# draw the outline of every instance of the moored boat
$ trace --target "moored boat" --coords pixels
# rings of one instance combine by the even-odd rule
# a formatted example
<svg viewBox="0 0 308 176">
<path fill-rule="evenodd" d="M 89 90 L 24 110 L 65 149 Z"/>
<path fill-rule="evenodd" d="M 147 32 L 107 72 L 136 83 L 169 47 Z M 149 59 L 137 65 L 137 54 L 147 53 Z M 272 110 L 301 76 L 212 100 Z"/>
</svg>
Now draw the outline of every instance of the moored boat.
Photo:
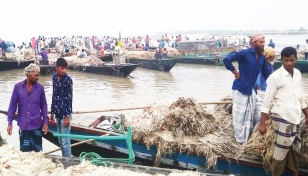
<svg viewBox="0 0 308 176">
<path fill-rule="evenodd" d="M 56 70 L 55 66 L 51 65 L 40 65 L 40 74 L 46 76 L 44 75 L 52 74 L 56 72 Z"/>
<path fill-rule="evenodd" d="M 180 56 L 179 60 L 177 61 L 180 63 L 199 64 L 214 65 L 221 65 L 220 58 L 217 54 L 196 54 L 192 55 Z"/>
<path fill-rule="evenodd" d="M 19 61 L 21 62 L 15 61 L 0 61 L 0 71 L 12 70 L 13 69 L 18 69 L 27 67 L 29 64 L 34 63 L 34 60 L 28 60 L 26 61 Z"/>
<path fill-rule="evenodd" d="M 126 77 L 130 75 L 137 67 L 137 65 L 135 64 L 125 63 L 127 64 L 108 64 L 110 63 L 99 66 L 85 66 L 87 65 L 82 66 L 68 67 L 75 70 L 87 72 L 92 73 L 102 74 L 115 76 Z"/>
<path fill-rule="evenodd" d="M 297 68 L 300 72 L 307 73 L 308 71 L 308 61 L 306 60 L 297 60 L 296 65 L 295 63 L 295 68 Z M 280 61 L 275 61 L 274 65 L 274 69 L 277 69 L 281 67 L 282 65 L 281 61 L 279 60 Z"/>
<path fill-rule="evenodd" d="M 86 115 L 74 115 L 74 118 L 71 123 L 71 134 L 94 136 L 99 136 L 107 134 L 113 135 L 117 135 L 121 134 L 117 130 L 109 131 L 102 125 L 105 120 L 109 121 L 114 117 L 110 116 L 102 116 L 98 114 L 90 114 Z M 216 169 L 215 173 L 235 174 L 255 176 L 266 175 L 268 174 L 264 169 L 261 161 L 241 158 L 233 158 L 219 157 L 216 164 Z M 183 152 L 174 152 L 169 155 L 162 156 L 160 159 L 162 164 L 175 168 L 192 169 L 196 169 L 201 172 L 205 172 L 207 171 L 205 166 L 207 162 L 206 158 L 195 154 Z M 96 141 L 93 142 L 74 147 L 72 149 L 74 155 L 79 155 L 81 151 L 86 152 L 96 152 L 103 156 L 114 154 L 119 156 L 128 155 L 128 146 L 122 141 Z M 136 159 L 142 162 L 150 165 L 157 159 L 157 149 L 154 145 L 149 148 L 141 141 L 133 141 L 133 148 Z M 56 123 L 49 122 L 49 135 L 43 137 L 53 142 L 57 143 L 57 139 L 50 134 L 56 132 Z M 302 169 L 300 171 L 300 175 L 308 175 L 308 170 Z M 78 139 L 71 139 L 74 141 L 82 141 Z M 291 175 L 290 173 L 286 173 L 283 175 Z M 94 120 L 91 121 L 89 117 L 90 117 Z M 92 118 L 96 116 L 97 118 Z"/>
<path fill-rule="evenodd" d="M 127 60 L 129 63 L 136 64 L 140 67 L 157 70 L 161 71 L 168 72 L 174 67 L 178 60 L 179 59 L 173 58 L 167 58 L 165 59 L 129 59 Z"/>
</svg>

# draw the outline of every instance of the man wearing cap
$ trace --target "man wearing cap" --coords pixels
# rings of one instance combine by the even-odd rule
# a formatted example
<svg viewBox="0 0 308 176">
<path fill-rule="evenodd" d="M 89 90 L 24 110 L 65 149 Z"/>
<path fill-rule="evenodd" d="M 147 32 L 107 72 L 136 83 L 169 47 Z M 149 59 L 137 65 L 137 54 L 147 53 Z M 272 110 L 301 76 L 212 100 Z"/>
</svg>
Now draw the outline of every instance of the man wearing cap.
<svg viewBox="0 0 308 176">
<path fill-rule="evenodd" d="M 262 72 L 265 79 L 271 74 L 271 70 L 267 61 L 262 53 L 264 50 L 264 44 L 265 42 L 263 34 L 258 33 L 251 36 L 251 47 L 247 49 L 236 52 L 231 53 L 224 58 L 223 60 L 225 67 L 233 73 L 235 77 L 232 88 L 233 90 L 233 107 L 232 111 L 235 136 L 237 142 L 243 143 L 247 142 L 254 125 L 259 122 L 261 114 L 260 110 L 260 106 L 262 105 L 261 101 L 256 95 L 254 88 L 255 83 L 260 72 Z M 238 61 L 239 73 L 235 68 L 232 63 L 234 61 Z"/>
<path fill-rule="evenodd" d="M 46 136 L 48 130 L 48 124 L 49 118 L 47 115 L 47 104 L 44 90 L 44 86 L 37 82 L 39 78 L 39 74 L 40 70 L 39 66 L 35 64 L 31 64 L 25 68 L 25 75 L 28 77 L 24 80 L 15 84 L 12 94 L 9 106 L 8 113 L 8 123 L 7 132 L 10 136 L 12 133 L 12 122 L 16 111 L 18 106 L 17 119 L 17 125 L 19 126 L 20 140 L 20 150 L 23 152 L 35 151 L 36 152 L 42 151 L 42 130 Z"/>
</svg>

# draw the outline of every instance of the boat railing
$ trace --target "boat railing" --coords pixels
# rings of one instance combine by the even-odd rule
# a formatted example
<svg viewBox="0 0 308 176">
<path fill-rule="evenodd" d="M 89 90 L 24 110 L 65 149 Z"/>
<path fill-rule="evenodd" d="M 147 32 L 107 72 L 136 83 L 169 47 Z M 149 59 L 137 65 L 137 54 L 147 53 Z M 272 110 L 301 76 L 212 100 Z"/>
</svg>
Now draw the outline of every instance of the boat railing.
<svg viewBox="0 0 308 176">
<path fill-rule="evenodd" d="M 53 133 L 54 137 L 65 137 L 79 139 L 84 139 L 103 140 L 109 141 L 112 140 L 125 140 L 127 144 L 128 152 L 128 159 L 122 158 L 100 158 L 101 161 L 108 162 L 118 162 L 131 164 L 135 161 L 135 157 L 132 146 L 132 129 L 131 127 L 127 127 L 127 131 L 124 131 L 122 135 L 110 136 L 95 136 L 81 135 L 67 134 Z"/>
</svg>

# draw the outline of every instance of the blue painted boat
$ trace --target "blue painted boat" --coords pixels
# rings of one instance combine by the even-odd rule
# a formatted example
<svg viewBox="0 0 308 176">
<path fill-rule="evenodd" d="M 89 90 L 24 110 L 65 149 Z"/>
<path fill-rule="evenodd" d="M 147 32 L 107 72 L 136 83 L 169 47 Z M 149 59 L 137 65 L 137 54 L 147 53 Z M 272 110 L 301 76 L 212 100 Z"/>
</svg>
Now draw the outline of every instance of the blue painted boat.
<svg viewBox="0 0 308 176">
<path fill-rule="evenodd" d="M 270 174 L 264 170 L 262 163 L 259 161 L 241 158 L 239 159 L 219 157 L 216 166 L 215 174 L 234 174 L 254 176 L 265 176 Z M 128 148 L 125 142 L 119 140 L 111 141 L 98 141 L 93 142 L 74 147 L 72 149 L 73 154 L 77 156 L 82 152 L 96 152 L 105 157 L 110 157 L 110 155 L 127 156 L 128 152 Z M 118 131 L 108 131 L 98 128 L 98 125 L 105 120 L 110 120 L 111 116 L 101 116 L 95 119 L 95 115 L 88 115 L 88 117 L 83 119 L 79 118 L 82 115 L 74 115 L 74 119 L 71 123 L 71 134 L 92 136 L 95 135 L 99 136 L 107 134 L 114 135 L 119 135 Z M 185 153 L 175 152 L 170 155 L 163 156 L 161 159 L 161 163 L 166 167 L 196 170 L 203 172 L 208 172 L 205 167 L 206 161 L 206 157 Z M 137 161 L 144 165 L 149 165 L 153 164 L 156 158 L 157 148 L 154 146 L 147 148 L 145 144 L 134 141 L 133 146 L 134 153 Z M 56 132 L 56 124 L 51 122 L 49 124 L 49 134 L 43 137 L 57 145 L 57 139 L 51 134 Z M 308 170 L 302 169 L 300 171 L 300 175 L 308 175 Z M 82 141 L 79 139 L 72 139 L 73 142 L 77 142 Z M 285 176 L 292 175 L 288 172 L 283 174 Z M 87 120 L 89 125 L 81 124 L 86 122 Z"/>
<path fill-rule="evenodd" d="M 300 72 L 305 73 L 307 73 L 308 71 L 308 60 L 297 60 L 296 65 L 295 63 L 295 68 L 297 68 Z M 276 60 L 278 61 L 275 61 L 274 65 L 274 69 L 277 69 L 281 67 L 282 65 L 280 60 Z"/>
</svg>

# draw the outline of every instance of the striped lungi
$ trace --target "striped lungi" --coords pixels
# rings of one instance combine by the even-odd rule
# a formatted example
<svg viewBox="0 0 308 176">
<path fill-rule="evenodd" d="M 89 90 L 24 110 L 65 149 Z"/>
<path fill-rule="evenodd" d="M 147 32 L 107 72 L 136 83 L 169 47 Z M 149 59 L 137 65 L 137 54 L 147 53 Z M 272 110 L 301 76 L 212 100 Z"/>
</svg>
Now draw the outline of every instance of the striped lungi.
<svg viewBox="0 0 308 176">
<path fill-rule="evenodd" d="M 37 128 L 39 129 L 29 130 L 20 130 L 20 151 L 25 152 L 35 151 L 36 152 L 42 151 L 42 128 Z"/>
<path fill-rule="evenodd" d="M 262 101 L 256 94 L 254 90 L 252 90 L 252 94 L 249 96 L 243 94 L 236 90 L 234 90 L 233 93 L 233 106 L 232 111 L 234 130 L 236 140 L 240 143 L 244 143 L 248 141 L 249 136 L 253 129 L 254 125 L 255 125 L 260 121 L 261 113 L 260 108 L 262 105 Z"/>
<path fill-rule="evenodd" d="M 284 159 L 286 156 L 291 146 L 292 146 L 293 150 L 294 151 L 298 153 L 300 152 L 301 145 L 301 141 L 299 129 L 299 124 L 293 124 L 283 119 L 279 116 L 280 115 L 276 113 L 272 114 L 272 120 L 273 126 L 275 133 L 274 139 L 275 143 L 274 149 L 273 158 L 279 161 Z"/>
</svg>

